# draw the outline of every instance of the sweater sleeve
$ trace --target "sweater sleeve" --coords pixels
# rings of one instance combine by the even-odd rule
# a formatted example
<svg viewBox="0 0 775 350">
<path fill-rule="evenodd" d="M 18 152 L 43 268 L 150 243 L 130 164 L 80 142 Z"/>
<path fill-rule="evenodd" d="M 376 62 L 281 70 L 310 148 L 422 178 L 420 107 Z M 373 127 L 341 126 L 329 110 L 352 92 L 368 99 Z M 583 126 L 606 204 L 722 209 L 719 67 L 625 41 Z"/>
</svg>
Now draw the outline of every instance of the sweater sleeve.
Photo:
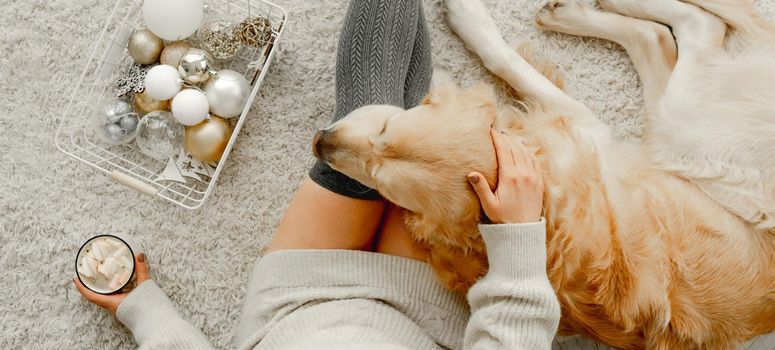
<svg viewBox="0 0 775 350">
<path fill-rule="evenodd" d="M 466 330 L 464 348 L 469 349 L 551 349 L 552 340 L 557 330 L 560 317 L 560 307 L 546 273 L 546 262 L 545 223 L 543 219 L 539 223 L 502 225 L 479 225 L 486 245 L 489 263 L 489 272 L 470 289 L 467 296 L 472 314 Z"/>
<path fill-rule="evenodd" d="M 117 318 L 131 330 L 140 349 L 179 349 L 183 350 L 212 349 L 205 336 L 195 327 L 183 319 L 165 293 L 153 281 L 148 280 L 137 287 L 122 301 L 117 310 Z"/>
</svg>

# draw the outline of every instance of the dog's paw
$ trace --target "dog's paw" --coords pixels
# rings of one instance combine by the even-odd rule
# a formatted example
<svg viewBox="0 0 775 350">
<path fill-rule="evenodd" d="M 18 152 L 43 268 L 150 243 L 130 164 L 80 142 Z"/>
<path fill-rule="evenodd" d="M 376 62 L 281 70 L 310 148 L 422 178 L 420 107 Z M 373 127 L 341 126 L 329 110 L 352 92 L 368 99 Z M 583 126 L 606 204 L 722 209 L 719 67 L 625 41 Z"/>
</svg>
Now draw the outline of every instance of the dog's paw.
<svg viewBox="0 0 775 350">
<path fill-rule="evenodd" d="M 538 13 L 536 17 L 536 23 L 539 28 L 551 30 L 559 30 L 582 23 L 585 19 L 585 15 L 587 8 L 576 0 L 550 0 Z"/>
</svg>

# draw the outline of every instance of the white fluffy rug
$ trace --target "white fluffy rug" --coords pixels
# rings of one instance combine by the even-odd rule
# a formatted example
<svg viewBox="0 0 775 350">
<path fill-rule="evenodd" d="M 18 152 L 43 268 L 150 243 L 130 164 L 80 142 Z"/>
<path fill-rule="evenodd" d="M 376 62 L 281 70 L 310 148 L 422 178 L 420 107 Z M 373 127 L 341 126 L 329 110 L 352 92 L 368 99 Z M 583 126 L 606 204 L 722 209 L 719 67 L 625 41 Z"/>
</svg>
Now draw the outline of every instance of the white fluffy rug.
<svg viewBox="0 0 775 350">
<path fill-rule="evenodd" d="M 289 11 L 290 20 L 279 54 L 210 201 L 199 211 L 188 211 L 132 191 L 57 151 L 52 139 L 65 102 L 58 95 L 76 80 L 113 2 L 94 0 L 3 0 L 0 21 L 0 207 L 0 349 L 106 349 L 135 347 L 130 333 L 105 312 L 83 300 L 72 285 L 74 257 L 81 241 L 100 232 L 128 232 L 140 238 L 146 248 L 154 277 L 187 318 L 205 332 L 216 348 L 229 348 L 252 263 L 268 241 L 290 197 L 312 161 L 308 145 L 314 130 L 327 124 L 334 108 L 334 63 L 337 33 L 348 1 L 338 0 L 275 0 Z M 487 1 L 492 12 L 508 39 L 523 37 L 533 40 L 537 53 L 558 63 L 568 75 L 568 93 L 587 103 L 623 137 L 637 137 L 641 132 L 642 99 L 638 79 L 622 50 L 612 43 L 535 31 L 532 18 L 544 0 Z M 464 84 L 493 79 L 446 28 L 441 0 L 425 0 L 425 8 L 432 34 L 435 65 L 451 73 Z M 775 20 L 775 0 L 759 0 L 759 6 Z M 774 349 L 760 341 L 756 349 Z"/>
</svg>

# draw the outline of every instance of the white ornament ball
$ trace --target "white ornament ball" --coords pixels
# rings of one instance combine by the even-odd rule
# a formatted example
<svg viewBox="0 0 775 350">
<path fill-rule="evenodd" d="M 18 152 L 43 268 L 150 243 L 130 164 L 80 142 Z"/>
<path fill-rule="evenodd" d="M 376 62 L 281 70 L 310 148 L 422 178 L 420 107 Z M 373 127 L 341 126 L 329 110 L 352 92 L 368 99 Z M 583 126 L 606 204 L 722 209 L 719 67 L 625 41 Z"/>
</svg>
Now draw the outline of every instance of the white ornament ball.
<svg viewBox="0 0 775 350">
<path fill-rule="evenodd" d="M 208 99 L 203 92 L 193 89 L 186 89 L 177 94 L 172 101 L 171 110 L 176 120 L 180 123 L 186 126 L 192 126 L 200 123 L 207 118 L 209 109 Z"/>
<path fill-rule="evenodd" d="M 251 88 L 249 84 L 242 74 L 232 70 L 220 70 L 208 82 L 205 86 L 204 90 L 210 107 L 210 111 L 215 115 L 225 118 L 231 118 L 239 116 L 242 112 L 250 96 Z"/>
<path fill-rule="evenodd" d="M 176 68 L 168 65 L 156 65 L 148 71 L 144 81 L 146 93 L 155 100 L 169 100 L 178 94 L 182 87 L 182 80 Z"/>
<path fill-rule="evenodd" d="M 201 24 L 204 16 L 204 5 L 202 0 L 144 0 L 143 9 L 143 17 L 146 27 L 155 34 L 163 39 L 170 41 L 175 41 L 187 38 L 194 34 Z"/>
</svg>

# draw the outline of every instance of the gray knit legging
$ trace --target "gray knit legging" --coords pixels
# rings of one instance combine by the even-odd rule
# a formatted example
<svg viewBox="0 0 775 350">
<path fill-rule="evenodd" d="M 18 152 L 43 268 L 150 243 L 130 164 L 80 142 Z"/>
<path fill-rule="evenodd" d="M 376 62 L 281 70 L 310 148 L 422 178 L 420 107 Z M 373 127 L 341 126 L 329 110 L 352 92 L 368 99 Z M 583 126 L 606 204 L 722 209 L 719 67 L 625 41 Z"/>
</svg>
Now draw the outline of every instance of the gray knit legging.
<svg viewBox="0 0 775 350">
<path fill-rule="evenodd" d="M 339 41 L 336 71 L 336 110 L 333 121 L 339 120 L 357 108 L 373 104 L 389 104 L 404 108 L 415 107 L 428 92 L 432 74 L 430 41 L 420 0 L 351 0 Z M 381 199 L 377 192 L 334 170 L 318 160 L 310 171 L 311 180 L 336 193 L 359 199 Z"/>
</svg>

